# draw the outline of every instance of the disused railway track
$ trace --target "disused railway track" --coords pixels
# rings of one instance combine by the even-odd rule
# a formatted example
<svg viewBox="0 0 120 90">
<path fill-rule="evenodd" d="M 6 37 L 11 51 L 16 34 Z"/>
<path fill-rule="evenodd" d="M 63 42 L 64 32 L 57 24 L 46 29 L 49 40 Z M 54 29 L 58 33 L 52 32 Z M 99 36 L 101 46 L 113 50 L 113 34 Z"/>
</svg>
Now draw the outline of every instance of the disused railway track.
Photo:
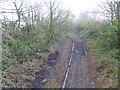
<svg viewBox="0 0 120 90">
<path fill-rule="evenodd" d="M 58 80 L 61 80 L 59 84 L 61 83 L 62 84 L 58 87 L 62 89 L 67 88 L 93 88 L 94 86 L 89 77 L 89 71 L 87 55 L 88 55 L 87 52 L 85 45 L 83 42 L 79 42 L 77 41 L 72 44 L 72 48 L 71 49 L 69 48 L 65 48 L 63 49 L 68 49 L 68 51 L 67 52 L 65 51 L 61 54 L 61 58 L 64 54 L 67 55 L 64 52 L 69 53 L 68 55 L 64 57 L 65 59 L 62 58 L 51 60 L 53 59 L 51 59 L 47 61 L 46 60 L 46 64 L 44 64 L 42 69 L 38 75 L 33 82 L 33 84 L 32 84 L 34 88 L 46 88 L 46 86 L 50 83 L 51 83 L 50 79 L 52 80 L 53 78 L 50 77 L 56 76 L 55 75 L 59 73 L 60 75 L 61 75 L 60 79 Z M 48 82 L 44 84 L 42 82 L 46 80 Z M 61 68 L 62 64 L 64 64 L 62 69 Z M 66 60 L 66 63 L 64 63 L 64 60 Z M 64 71 L 62 72 L 60 71 L 62 70 Z M 61 59 L 63 62 L 60 61 Z M 53 55 L 52 58 L 54 58 Z M 63 74 L 61 74 L 59 72 L 60 72 Z M 68 57 L 68 62 L 67 60 Z M 59 60 L 60 62 L 58 63 Z M 56 63 L 57 61 L 57 64 L 54 63 Z M 56 67 L 57 69 L 54 68 Z M 65 64 L 65 68 L 64 67 Z M 66 68 L 66 70 L 64 69 Z M 54 66 L 55 65 L 57 66 Z"/>
<path fill-rule="evenodd" d="M 70 51 L 72 51 L 70 57 L 69 56 L 69 61 L 67 69 L 62 83 L 60 87 L 60 88 L 64 89 L 65 88 L 87 88 L 87 87 L 89 88 L 94 87 L 90 81 L 88 73 L 88 69 L 86 59 L 87 61 L 86 57 L 87 59 L 87 53 L 84 43 L 80 42 L 74 42 L 72 46 L 72 50 Z"/>
<path fill-rule="evenodd" d="M 70 60 L 68 66 L 64 79 L 62 84 L 61 88 L 65 88 L 66 82 L 69 72 L 72 59 L 72 55 L 74 50 L 74 47 L 75 43 L 73 43 L 72 49 L 72 53 L 69 60 Z"/>
</svg>

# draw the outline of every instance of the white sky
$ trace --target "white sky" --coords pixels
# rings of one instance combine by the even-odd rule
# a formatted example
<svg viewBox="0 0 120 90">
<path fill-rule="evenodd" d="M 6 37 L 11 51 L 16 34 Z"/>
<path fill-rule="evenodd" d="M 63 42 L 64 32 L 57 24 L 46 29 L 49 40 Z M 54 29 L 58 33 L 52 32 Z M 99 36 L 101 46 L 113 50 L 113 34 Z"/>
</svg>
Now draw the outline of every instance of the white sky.
<svg viewBox="0 0 120 90">
<path fill-rule="evenodd" d="M 91 9 L 97 8 L 101 1 L 104 1 L 102 0 L 63 0 L 63 4 L 67 7 L 70 7 L 71 11 L 75 13 L 76 14 L 78 14 L 82 11 L 89 10 L 93 10 Z"/>
<path fill-rule="evenodd" d="M 67 9 L 71 9 L 70 10 L 74 15 L 79 16 L 80 12 L 84 11 L 88 11 L 89 9 L 89 11 L 95 9 L 96 10 L 97 9 L 99 4 L 100 4 L 104 1 L 107 1 L 105 0 L 59 0 L 61 1 L 62 1 L 63 7 Z M 36 2 L 42 1 L 40 0 L 30 0 Z M 57 0 L 57 1 L 58 1 L 58 0 Z"/>
<path fill-rule="evenodd" d="M 70 10 L 72 13 L 73 14 L 76 16 L 79 16 L 80 13 L 84 11 L 89 11 L 87 10 L 91 11 L 90 10 L 92 11 L 94 8 L 96 10 L 97 9 L 99 4 L 102 4 L 100 3 L 107 0 L 58 0 L 56 1 L 61 1 L 62 3 L 62 7 L 66 9 L 70 9 Z M 30 3 L 37 2 L 43 2 L 44 0 L 25 0 L 28 2 L 32 2 Z M 5 8 L 10 7 L 10 5 L 8 6 Z M 45 0 L 45 1 L 49 1 L 47 0 Z"/>
</svg>

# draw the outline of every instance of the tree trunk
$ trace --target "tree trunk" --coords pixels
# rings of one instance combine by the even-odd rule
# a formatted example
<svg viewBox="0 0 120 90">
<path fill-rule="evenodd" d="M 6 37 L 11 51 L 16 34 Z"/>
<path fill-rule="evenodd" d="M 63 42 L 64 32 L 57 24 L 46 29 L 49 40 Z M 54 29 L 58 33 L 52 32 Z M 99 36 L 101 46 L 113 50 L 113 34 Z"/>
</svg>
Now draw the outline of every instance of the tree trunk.
<svg viewBox="0 0 120 90">
<path fill-rule="evenodd" d="M 117 24 L 118 30 L 118 61 L 119 59 L 118 64 L 118 82 L 120 81 L 120 76 L 119 78 L 120 74 L 120 1 L 118 2 L 117 3 L 117 14 L 118 26 Z M 120 83 L 118 83 L 118 89 L 119 87 L 120 89 Z"/>
<path fill-rule="evenodd" d="M 53 7 L 51 1 L 50 3 L 50 25 L 49 29 L 48 36 L 47 35 L 48 39 L 46 45 L 47 47 L 48 45 L 49 44 L 51 39 L 52 39 L 52 33 L 54 29 L 53 26 Z"/>
<path fill-rule="evenodd" d="M 117 14 L 118 26 L 117 24 L 118 30 L 118 49 L 120 52 L 120 0 L 117 4 Z"/>
</svg>

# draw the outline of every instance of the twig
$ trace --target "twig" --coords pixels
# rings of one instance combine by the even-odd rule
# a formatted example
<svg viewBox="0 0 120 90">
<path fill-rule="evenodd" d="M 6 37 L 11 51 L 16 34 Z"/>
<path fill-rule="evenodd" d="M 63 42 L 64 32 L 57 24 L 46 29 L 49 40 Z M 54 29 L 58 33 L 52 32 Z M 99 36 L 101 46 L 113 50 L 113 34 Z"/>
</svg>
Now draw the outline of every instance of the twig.
<svg viewBox="0 0 120 90">
<path fill-rule="evenodd" d="M 0 77 L 2 78 L 0 78 L 2 80 L 4 80 L 11 83 L 14 88 L 16 87 L 14 83 L 12 81 L 5 78 Z"/>
</svg>

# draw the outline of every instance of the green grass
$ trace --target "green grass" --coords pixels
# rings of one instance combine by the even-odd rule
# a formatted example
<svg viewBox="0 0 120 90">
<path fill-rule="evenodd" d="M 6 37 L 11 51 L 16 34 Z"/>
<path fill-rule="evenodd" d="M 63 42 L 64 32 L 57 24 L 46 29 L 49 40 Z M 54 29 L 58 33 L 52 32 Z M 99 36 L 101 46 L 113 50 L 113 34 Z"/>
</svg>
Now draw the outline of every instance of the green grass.
<svg viewBox="0 0 120 90">
<path fill-rule="evenodd" d="M 85 28 L 79 32 L 80 37 L 82 37 L 86 42 L 91 50 L 96 54 L 97 58 L 96 60 L 98 69 L 99 69 L 98 73 L 104 73 L 103 75 L 99 75 L 98 79 L 102 81 L 97 81 L 100 82 L 106 82 L 105 86 L 104 84 L 98 84 L 102 87 L 117 87 L 117 84 L 115 84 L 119 82 L 117 81 L 118 73 L 118 57 L 117 44 L 118 46 L 117 41 L 117 31 L 116 33 L 117 29 L 116 26 L 107 25 L 103 25 L 103 26 L 99 24 L 100 25 L 96 25 L 101 27 L 96 28 L 94 26 L 94 22 L 93 25 L 92 30 L 89 26 L 89 30 L 85 29 L 87 27 L 83 27 Z M 111 83 L 109 85 L 109 81 L 110 79 Z"/>
</svg>

